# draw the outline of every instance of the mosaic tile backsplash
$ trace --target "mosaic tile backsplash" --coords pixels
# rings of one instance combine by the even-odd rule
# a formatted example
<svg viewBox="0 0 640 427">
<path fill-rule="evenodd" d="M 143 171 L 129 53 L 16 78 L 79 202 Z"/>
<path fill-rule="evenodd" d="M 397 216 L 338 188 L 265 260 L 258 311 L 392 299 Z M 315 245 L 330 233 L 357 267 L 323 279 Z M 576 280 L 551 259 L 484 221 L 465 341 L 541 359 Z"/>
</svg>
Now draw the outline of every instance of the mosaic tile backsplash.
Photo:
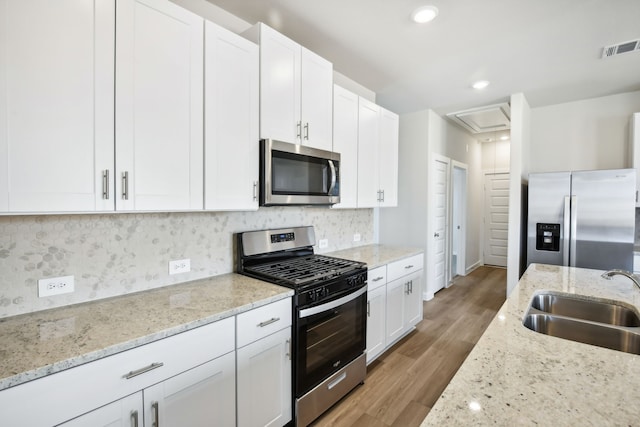
<svg viewBox="0 0 640 427">
<path fill-rule="evenodd" d="M 315 226 L 316 239 L 328 239 L 329 247 L 315 252 L 321 253 L 373 243 L 373 209 L 335 210 L 324 208 L 271 207 L 252 212 L 215 212 L 26 216 L 0 216 L 0 318 L 125 294 L 226 273 L 234 271 L 233 233 L 252 230 L 307 225 Z M 75 292 L 43 298 L 38 298 L 38 280 L 44 278 L 73 275 L 75 279 Z M 186 258 L 191 259 L 191 272 L 174 275 L 168 275 L 168 261 Z M 361 233 L 361 241 L 352 243 L 354 233 Z"/>
</svg>

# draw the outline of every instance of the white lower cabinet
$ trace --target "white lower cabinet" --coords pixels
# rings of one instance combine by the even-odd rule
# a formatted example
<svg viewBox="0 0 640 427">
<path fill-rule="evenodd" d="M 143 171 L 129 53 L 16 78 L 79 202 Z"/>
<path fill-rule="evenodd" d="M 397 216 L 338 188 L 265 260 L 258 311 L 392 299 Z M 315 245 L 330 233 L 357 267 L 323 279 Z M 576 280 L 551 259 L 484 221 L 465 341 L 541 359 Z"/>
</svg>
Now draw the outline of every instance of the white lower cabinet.
<svg viewBox="0 0 640 427">
<path fill-rule="evenodd" d="M 231 427 L 235 425 L 235 351 L 192 369 L 131 395 L 109 404 L 62 424 L 65 427 L 100 427 L 165 426 L 206 427 L 211 425 L 214 419 L 216 426 L 227 426 Z"/>
<path fill-rule="evenodd" d="M 412 330 L 423 319 L 421 291 L 423 272 L 423 254 L 418 254 L 368 271 L 367 340 L 367 363 L 370 363 L 387 349 Z"/>
<path fill-rule="evenodd" d="M 242 427 L 252 427 L 265 426 L 280 427 L 292 420 L 292 396 L 291 325 L 291 300 L 287 299 L 237 316 L 238 339 L 237 360 L 237 426 Z"/>
</svg>

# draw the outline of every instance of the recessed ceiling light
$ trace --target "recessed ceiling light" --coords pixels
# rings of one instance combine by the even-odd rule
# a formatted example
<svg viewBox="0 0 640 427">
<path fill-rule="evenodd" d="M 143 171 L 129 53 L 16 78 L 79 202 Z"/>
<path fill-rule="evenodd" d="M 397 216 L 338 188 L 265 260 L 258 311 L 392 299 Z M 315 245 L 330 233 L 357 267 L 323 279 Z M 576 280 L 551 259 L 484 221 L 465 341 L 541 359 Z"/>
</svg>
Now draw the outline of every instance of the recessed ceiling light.
<svg viewBox="0 0 640 427">
<path fill-rule="evenodd" d="M 478 90 L 486 88 L 490 83 L 490 82 L 486 80 L 482 80 L 474 83 L 472 85 L 473 88 Z"/>
<path fill-rule="evenodd" d="M 509 140 L 511 138 L 508 136 L 504 135 L 500 137 L 500 140 L 503 141 Z"/>
<path fill-rule="evenodd" d="M 413 21 L 417 23 L 426 23 L 431 21 L 437 17 L 438 13 L 438 9 L 434 6 L 428 5 L 430 6 L 424 6 L 420 7 L 413 12 L 411 16 Z"/>
</svg>

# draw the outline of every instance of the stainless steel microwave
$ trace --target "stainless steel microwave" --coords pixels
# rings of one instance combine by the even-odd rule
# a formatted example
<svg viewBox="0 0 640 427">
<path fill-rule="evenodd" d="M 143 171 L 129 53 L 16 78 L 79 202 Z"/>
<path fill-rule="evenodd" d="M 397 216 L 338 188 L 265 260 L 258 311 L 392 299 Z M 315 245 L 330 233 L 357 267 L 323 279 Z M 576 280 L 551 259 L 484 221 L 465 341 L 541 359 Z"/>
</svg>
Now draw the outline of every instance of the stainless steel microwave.
<svg viewBox="0 0 640 427">
<path fill-rule="evenodd" d="M 331 205 L 340 202 L 339 192 L 340 184 L 340 154 L 329 151 L 321 150 L 297 144 L 293 144 L 264 138 L 260 143 L 260 206 L 302 205 Z"/>
</svg>

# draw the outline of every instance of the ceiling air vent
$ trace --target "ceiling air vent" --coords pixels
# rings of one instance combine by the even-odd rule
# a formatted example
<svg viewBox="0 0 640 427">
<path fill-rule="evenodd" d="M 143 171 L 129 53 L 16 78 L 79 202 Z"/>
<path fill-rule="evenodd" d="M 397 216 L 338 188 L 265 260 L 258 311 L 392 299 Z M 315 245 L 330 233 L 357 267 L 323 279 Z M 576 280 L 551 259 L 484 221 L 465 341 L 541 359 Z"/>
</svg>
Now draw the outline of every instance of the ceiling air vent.
<svg viewBox="0 0 640 427">
<path fill-rule="evenodd" d="M 640 39 L 629 41 L 613 45 L 603 47 L 602 59 L 607 58 L 617 55 L 636 51 L 636 52 L 640 51 Z"/>
<path fill-rule="evenodd" d="M 510 107 L 508 103 L 501 103 L 447 114 L 447 117 L 454 121 L 465 129 L 475 134 L 477 133 L 490 132 L 510 129 Z"/>
</svg>

